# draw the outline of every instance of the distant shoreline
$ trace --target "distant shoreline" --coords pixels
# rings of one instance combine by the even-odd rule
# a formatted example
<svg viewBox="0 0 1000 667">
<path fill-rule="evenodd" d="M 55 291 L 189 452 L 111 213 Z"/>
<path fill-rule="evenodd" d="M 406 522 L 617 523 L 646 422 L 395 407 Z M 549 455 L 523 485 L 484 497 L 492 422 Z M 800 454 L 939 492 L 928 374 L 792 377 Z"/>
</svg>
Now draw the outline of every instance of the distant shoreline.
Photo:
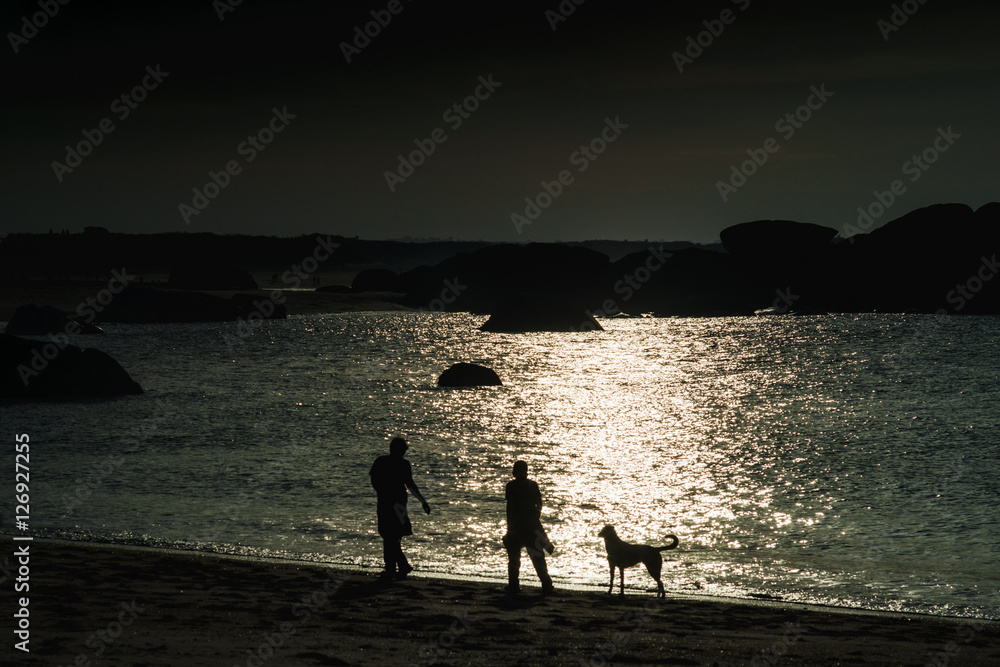
<svg viewBox="0 0 1000 667">
<path fill-rule="evenodd" d="M 300 290 L 281 290 L 290 315 L 354 312 L 361 311 L 408 311 L 413 310 L 394 301 L 402 295 L 390 293 L 366 293 L 346 294 Z M 0 287 L 0 322 L 9 321 L 17 307 L 30 303 L 53 306 L 72 316 L 80 304 L 84 304 L 103 288 L 99 283 L 73 283 L 61 285 L 42 285 L 27 287 Z M 252 294 L 266 299 L 273 290 L 267 288 L 255 290 L 221 291 L 205 291 L 205 293 L 228 297 L 235 293 Z M 149 287 L 162 287 L 162 285 L 148 284 Z"/>
</svg>

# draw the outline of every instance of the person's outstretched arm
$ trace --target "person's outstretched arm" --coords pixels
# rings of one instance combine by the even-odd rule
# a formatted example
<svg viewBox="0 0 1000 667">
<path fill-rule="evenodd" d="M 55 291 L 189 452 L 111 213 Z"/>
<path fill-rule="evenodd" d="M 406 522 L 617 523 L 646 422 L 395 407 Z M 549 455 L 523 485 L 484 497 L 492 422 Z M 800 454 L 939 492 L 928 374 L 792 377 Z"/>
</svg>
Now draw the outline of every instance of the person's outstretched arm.
<svg viewBox="0 0 1000 667">
<path fill-rule="evenodd" d="M 430 515 L 430 507 L 417 486 L 412 476 L 412 472 L 411 469 L 405 482 L 406 486 L 411 492 L 420 502 L 425 513 Z"/>
</svg>

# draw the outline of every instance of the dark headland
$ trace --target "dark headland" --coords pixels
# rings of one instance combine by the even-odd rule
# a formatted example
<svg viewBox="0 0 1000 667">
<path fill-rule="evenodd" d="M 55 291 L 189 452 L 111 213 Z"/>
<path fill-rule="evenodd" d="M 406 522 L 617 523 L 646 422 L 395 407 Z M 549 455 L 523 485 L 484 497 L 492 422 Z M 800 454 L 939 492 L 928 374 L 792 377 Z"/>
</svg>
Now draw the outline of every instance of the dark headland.
<svg viewBox="0 0 1000 667">
<path fill-rule="evenodd" d="M 996 255 L 1000 247 L 1000 203 L 990 203 L 975 210 L 963 204 L 942 204 L 914 210 L 873 230 L 845 239 L 833 228 L 803 222 L 764 220 L 742 223 L 723 230 L 718 244 L 598 241 L 516 244 L 456 241 L 416 242 L 363 240 L 322 233 L 288 238 L 176 233 L 130 235 L 89 227 L 83 233 L 12 234 L 0 241 L 0 321 L 10 320 L 16 308 L 31 303 L 52 306 L 93 321 L 207 321 L 245 318 L 266 300 L 282 306 L 260 316 L 283 317 L 287 314 L 360 310 L 417 309 L 484 313 L 564 309 L 580 314 L 580 329 L 590 329 L 592 319 L 622 314 L 670 316 L 737 316 L 757 313 L 890 312 L 969 314 L 1000 314 L 1000 289 L 991 283 L 998 270 Z M 106 304 L 88 301 L 110 286 Z"/>
</svg>

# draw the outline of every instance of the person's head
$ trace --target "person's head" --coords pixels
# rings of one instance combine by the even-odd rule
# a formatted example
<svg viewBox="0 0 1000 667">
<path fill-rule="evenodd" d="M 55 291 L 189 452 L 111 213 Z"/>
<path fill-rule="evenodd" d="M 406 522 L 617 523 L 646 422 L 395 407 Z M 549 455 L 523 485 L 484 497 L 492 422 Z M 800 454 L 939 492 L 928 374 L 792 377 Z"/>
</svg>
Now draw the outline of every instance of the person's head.
<svg viewBox="0 0 1000 667">
<path fill-rule="evenodd" d="M 390 454 L 402 457 L 408 449 L 408 444 L 402 437 L 395 437 L 390 443 Z"/>
<path fill-rule="evenodd" d="M 516 479 L 526 479 L 528 474 L 528 464 L 524 461 L 519 460 L 514 463 L 513 469 L 513 474 Z"/>
</svg>

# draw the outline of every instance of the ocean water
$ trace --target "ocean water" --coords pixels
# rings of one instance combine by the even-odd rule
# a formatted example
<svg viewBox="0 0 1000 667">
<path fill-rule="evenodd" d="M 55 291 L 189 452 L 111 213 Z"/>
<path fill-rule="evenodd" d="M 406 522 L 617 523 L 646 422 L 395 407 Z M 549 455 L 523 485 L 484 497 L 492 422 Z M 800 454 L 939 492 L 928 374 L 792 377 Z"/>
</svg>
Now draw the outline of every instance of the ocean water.
<svg viewBox="0 0 1000 667">
<path fill-rule="evenodd" d="M 629 542 L 657 544 L 670 532 L 680 537 L 680 548 L 665 553 L 664 583 L 669 593 L 768 598 L 839 606 L 999 619 L 1000 610 L 1000 449 L 997 419 L 1000 394 L 1000 318 L 907 315 L 833 315 L 794 317 L 610 319 L 604 332 L 509 335 L 478 332 L 482 316 L 438 313 L 355 313 L 293 317 L 242 329 L 231 323 L 107 326 L 105 335 L 75 341 L 106 350 L 147 390 L 145 394 L 114 399 L 0 406 L 4 437 L 27 432 L 31 439 L 31 535 L 381 567 L 381 551 L 367 469 L 395 434 L 407 437 L 416 480 L 433 508 L 428 517 L 410 502 L 415 534 L 403 546 L 419 572 L 505 580 L 503 488 L 515 460 L 524 458 L 544 494 L 543 520 L 558 551 L 548 562 L 557 585 L 607 586 L 608 568 L 598 530 L 608 522 Z M 441 370 L 458 361 L 482 362 L 498 371 L 504 387 L 442 390 L 434 385 Z M 633 594 L 652 590 L 652 581 L 640 566 L 625 573 Z M 12 503 L 3 498 L 2 532 L 15 533 Z M 521 579 L 530 586 L 534 577 L 526 558 Z"/>
</svg>

